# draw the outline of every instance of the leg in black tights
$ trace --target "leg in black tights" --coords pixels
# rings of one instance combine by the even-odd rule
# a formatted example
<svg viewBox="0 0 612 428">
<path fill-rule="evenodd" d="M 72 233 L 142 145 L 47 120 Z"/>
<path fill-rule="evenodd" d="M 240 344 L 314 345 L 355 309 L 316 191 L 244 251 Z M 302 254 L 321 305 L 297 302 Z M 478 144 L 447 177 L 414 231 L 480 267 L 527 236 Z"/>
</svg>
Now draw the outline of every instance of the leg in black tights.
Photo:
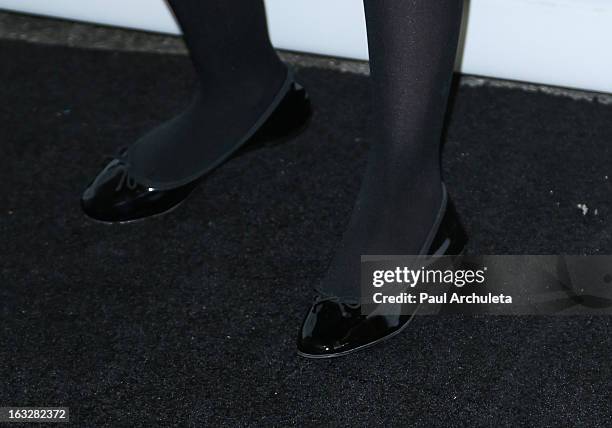
<svg viewBox="0 0 612 428">
<path fill-rule="evenodd" d="M 165 212 L 177 205 L 195 188 L 202 177 L 223 162 L 240 147 L 251 142 L 267 142 L 294 132 L 302 127 L 310 112 L 310 106 L 304 90 L 292 81 L 292 77 L 287 68 L 279 59 L 269 40 L 263 0 L 168 0 L 180 24 L 198 76 L 198 86 L 191 103 L 184 112 L 153 130 L 130 146 L 100 172 L 85 191 L 81 200 L 84 211 L 92 218 L 110 222 L 122 222 L 135 220 Z"/>
<path fill-rule="evenodd" d="M 349 226 L 321 289 L 339 295 L 358 296 L 359 290 L 360 254 L 418 254 L 440 208 L 442 197 L 442 187 L 440 167 L 440 140 L 460 29 L 462 2 L 458 0 L 365 0 L 368 29 L 374 114 L 371 149 L 367 169 Z"/>
<path fill-rule="evenodd" d="M 365 0 L 369 40 L 374 116 L 371 149 L 364 179 L 348 228 L 319 290 L 323 296 L 341 298 L 334 300 L 325 300 L 313 306 L 302 329 L 299 345 L 304 354 L 333 352 L 334 345 L 339 347 L 340 337 L 348 337 L 349 331 L 335 331 L 329 321 L 334 319 L 337 325 L 351 326 L 350 310 L 338 310 L 337 302 L 358 302 L 360 295 L 360 255 L 419 254 L 440 212 L 444 194 L 440 169 L 440 141 L 460 29 L 463 2 L 459 0 Z M 325 318 L 328 324 L 319 321 Z"/>
<path fill-rule="evenodd" d="M 253 125 L 274 100 L 286 79 L 287 69 L 278 57 L 269 40 L 263 0 L 228 0 L 224 1 L 182 0 L 169 0 L 170 4 L 180 25 L 199 79 L 199 86 L 191 106 L 182 114 L 145 136 L 130 148 L 129 152 L 133 175 L 154 184 L 175 185 L 194 178 L 208 165 L 232 147 Z"/>
</svg>

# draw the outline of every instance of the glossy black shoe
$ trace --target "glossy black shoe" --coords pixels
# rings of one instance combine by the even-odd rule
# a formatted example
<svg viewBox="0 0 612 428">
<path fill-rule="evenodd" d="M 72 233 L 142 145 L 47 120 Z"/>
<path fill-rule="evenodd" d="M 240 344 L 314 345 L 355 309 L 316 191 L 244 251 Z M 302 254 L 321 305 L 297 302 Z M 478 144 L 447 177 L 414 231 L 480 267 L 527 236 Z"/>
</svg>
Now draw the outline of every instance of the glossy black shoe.
<svg viewBox="0 0 612 428">
<path fill-rule="evenodd" d="M 375 310 L 368 315 L 362 315 L 360 302 L 329 296 L 318 296 L 304 319 L 297 341 L 298 355 L 309 358 L 328 358 L 342 356 L 374 345 L 392 337 L 406 328 L 415 314 L 405 310 L 398 310 L 396 314 Z M 457 218 L 455 210 L 444 189 L 443 203 L 428 238 L 420 255 L 460 255 L 467 241 L 466 235 Z"/>
<path fill-rule="evenodd" d="M 166 213 L 177 207 L 199 184 L 205 176 L 241 149 L 250 149 L 264 145 L 279 143 L 296 135 L 306 127 L 312 112 L 309 96 L 303 87 L 293 81 L 276 107 L 260 126 L 256 126 L 246 138 L 231 151 L 225 154 L 215 163 L 204 170 L 199 178 L 184 185 L 169 189 L 162 189 L 143 185 L 130 175 L 130 166 L 125 156 L 121 155 L 111 161 L 86 189 L 81 199 L 82 210 L 90 217 L 99 221 L 113 223 L 125 223 Z"/>
</svg>

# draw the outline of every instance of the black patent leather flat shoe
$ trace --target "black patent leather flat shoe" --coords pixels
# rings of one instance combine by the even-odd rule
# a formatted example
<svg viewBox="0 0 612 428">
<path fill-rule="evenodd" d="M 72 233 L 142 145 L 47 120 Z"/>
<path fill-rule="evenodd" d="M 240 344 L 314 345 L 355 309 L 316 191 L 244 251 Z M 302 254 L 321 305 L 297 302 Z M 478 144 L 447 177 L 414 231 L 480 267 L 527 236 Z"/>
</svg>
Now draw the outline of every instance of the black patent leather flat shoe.
<svg viewBox="0 0 612 428">
<path fill-rule="evenodd" d="M 379 313 L 375 310 L 368 315 L 362 315 L 360 302 L 328 295 L 324 296 L 319 295 L 315 300 L 304 320 L 297 340 L 298 354 L 308 358 L 328 358 L 342 356 L 374 345 L 392 337 L 407 327 L 415 313 L 399 309 L 397 314 Z M 458 255 L 462 252 L 467 240 L 466 235 L 458 220 L 455 210 L 444 189 L 443 203 L 427 240 L 420 255 Z"/>
<path fill-rule="evenodd" d="M 215 163 L 204 170 L 200 177 L 184 185 L 169 189 L 159 189 L 141 184 L 130 173 L 130 166 L 126 157 L 121 155 L 112 160 L 90 184 L 82 195 L 81 204 L 83 211 L 90 217 L 99 221 L 113 223 L 126 223 L 166 213 L 177 207 L 200 183 L 205 176 L 241 149 L 250 149 L 264 145 L 279 143 L 296 135 L 306 127 L 312 112 L 309 96 L 303 87 L 294 81 L 270 115 L 239 144 L 231 151 L 225 154 Z"/>
</svg>

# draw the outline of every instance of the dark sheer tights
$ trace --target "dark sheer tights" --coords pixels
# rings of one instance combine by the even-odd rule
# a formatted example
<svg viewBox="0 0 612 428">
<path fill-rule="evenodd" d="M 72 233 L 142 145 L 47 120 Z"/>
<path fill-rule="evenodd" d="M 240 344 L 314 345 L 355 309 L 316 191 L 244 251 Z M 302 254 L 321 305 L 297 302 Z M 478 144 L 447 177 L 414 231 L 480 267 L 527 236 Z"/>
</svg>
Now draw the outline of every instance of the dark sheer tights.
<svg viewBox="0 0 612 428">
<path fill-rule="evenodd" d="M 263 0 L 169 0 L 170 4 L 180 24 L 198 76 L 199 86 L 192 103 L 183 113 L 147 134 L 128 149 L 132 175 L 141 182 L 158 188 L 178 186 L 192 180 L 239 142 L 277 98 L 287 79 L 287 69 L 279 59 L 269 40 Z"/>
<path fill-rule="evenodd" d="M 419 254 L 440 208 L 443 195 L 440 168 L 440 143 L 443 122 L 459 36 L 463 2 L 459 0 L 365 0 L 370 56 L 371 77 L 373 85 L 373 132 L 368 164 L 359 195 L 347 230 L 319 290 L 323 293 L 357 300 L 359 294 L 360 254 Z"/>
</svg>

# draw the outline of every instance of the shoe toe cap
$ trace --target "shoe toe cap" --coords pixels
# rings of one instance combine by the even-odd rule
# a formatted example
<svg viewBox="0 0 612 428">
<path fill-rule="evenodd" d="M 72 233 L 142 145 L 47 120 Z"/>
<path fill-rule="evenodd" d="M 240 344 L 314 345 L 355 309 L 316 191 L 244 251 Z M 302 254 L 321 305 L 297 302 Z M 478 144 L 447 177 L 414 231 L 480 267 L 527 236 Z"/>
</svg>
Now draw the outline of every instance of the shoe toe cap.
<svg viewBox="0 0 612 428">
<path fill-rule="evenodd" d="M 323 303 L 315 303 L 308 312 L 302 324 L 298 337 L 297 345 L 299 353 L 304 356 L 315 357 L 322 357 L 331 356 L 351 349 L 352 345 L 351 334 L 356 324 L 362 321 L 363 318 L 358 308 L 348 309 L 341 303 L 329 302 Z"/>
</svg>

